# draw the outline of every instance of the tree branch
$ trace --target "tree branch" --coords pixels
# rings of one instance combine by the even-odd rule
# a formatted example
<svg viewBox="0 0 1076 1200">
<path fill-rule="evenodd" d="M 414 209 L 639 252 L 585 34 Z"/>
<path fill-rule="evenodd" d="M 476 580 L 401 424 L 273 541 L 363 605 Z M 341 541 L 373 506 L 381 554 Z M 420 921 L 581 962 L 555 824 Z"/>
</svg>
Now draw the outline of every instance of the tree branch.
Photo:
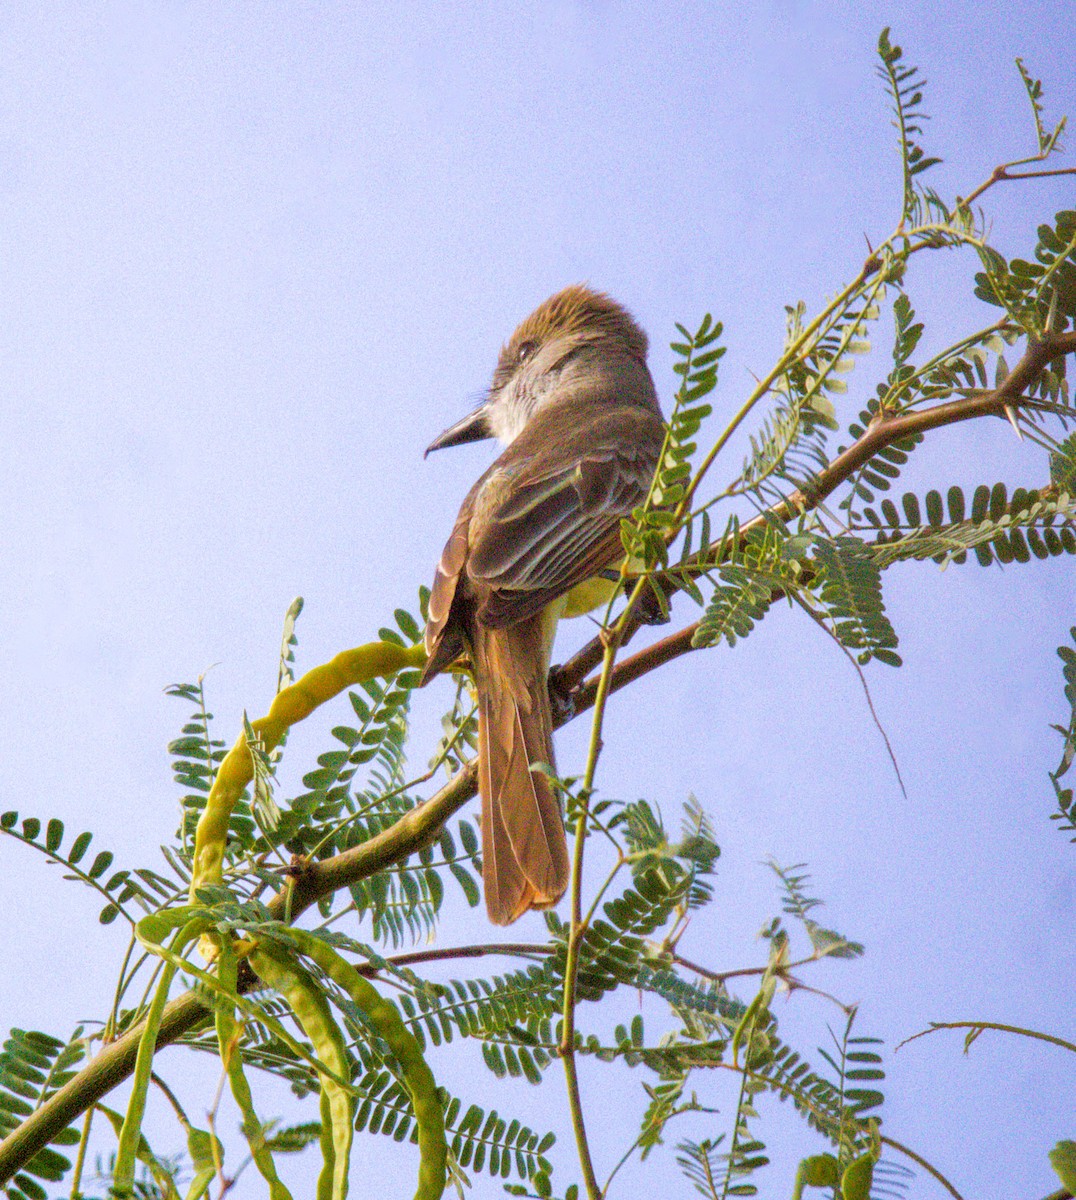
<svg viewBox="0 0 1076 1200">
<path fill-rule="evenodd" d="M 1007 406 L 1019 408 L 1025 392 L 1036 383 L 1050 362 L 1076 351 L 1076 330 L 1047 336 L 1040 342 L 1030 341 L 1024 354 L 1002 384 L 993 390 L 919 410 L 876 418 L 860 438 L 815 476 L 808 487 L 796 490 L 790 497 L 741 527 L 741 539 L 774 517 L 784 520 L 815 508 L 880 450 L 907 436 L 989 415 L 1003 415 Z M 697 621 L 617 664 L 613 675 L 612 690 L 616 690 L 690 650 Z M 602 643 L 597 636 L 551 674 L 554 686 L 571 697 L 579 711 L 590 706 L 596 690 L 596 680 L 583 681 L 602 659 Z M 637 619 L 625 630 L 624 643 L 637 631 L 641 623 Z"/>
<path fill-rule="evenodd" d="M 988 392 L 897 415 L 877 417 L 860 438 L 813 479 L 808 490 L 794 492 L 785 505 L 789 515 L 800 508 L 813 508 L 881 449 L 904 437 L 987 415 L 1003 415 L 1006 406 L 1019 407 L 1025 391 L 1036 383 L 1044 370 L 1054 359 L 1076 352 L 1076 331 L 1048 335 L 1040 343 L 1030 339 L 1022 357 L 1000 386 Z"/>
<path fill-rule="evenodd" d="M 439 792 L 370 841 L 327 860 L 294 871 L 289 886 L 284 886 L 268 905 L 272 920 L 293 920 L 323 896 L 418 851 L 435 840 L 444 822 L 476 793 L 477 767 L 472 764 L 455 775 Z M 132 1073 L 145 1022 L 139 1022 L 116 1040 L 103 1048 L 83 1069 L 36 1110 L 0 1144 L 0 1184 L 6 1182 L 63 1129 L 122 1082 Z M 158 1049 L 173 1042 L 205 1020 L 210 1013 L 193 992 L 187 992 L 168 1003 L 164 1011 L 157 1041 Z M 238 986 L 244 993 L 254 985 L 253 974 L 241 971 Z"/>
</svg>

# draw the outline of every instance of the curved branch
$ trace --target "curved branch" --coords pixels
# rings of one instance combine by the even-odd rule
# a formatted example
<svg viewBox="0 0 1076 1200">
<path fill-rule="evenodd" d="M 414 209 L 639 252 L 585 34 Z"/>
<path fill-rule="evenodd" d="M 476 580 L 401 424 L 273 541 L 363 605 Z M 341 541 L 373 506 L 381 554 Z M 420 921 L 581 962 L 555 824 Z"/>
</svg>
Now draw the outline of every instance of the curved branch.
<svg viewBox="0 0 1076 1200">
<path fill-rule="evenodd" d="M 1076 352 L 1076 329 L 1030 342 L 1021 358 L 999 388 L 907 413 L 877 417 L 856 441 L 813 478 L 809 486 L 794 492 L 790 497 L 741 527 L 741 539 L 774 517 L 786 520 L 815 508 L 880 450 L 907 436 L 985 416 L 1004 414 L 1006 407 L 1019 407 L 1026 391 L 1036 383 L 1047 366 L 1056 359 Z M 616 690 L 655 668 L 691 650 L 696 622 L 619 663 L 614 671 L 612 687 Z M 556 688 L 573 698 L 577 707 L 589 707 L 596 687 L 596 681 L 583 682 L 602 660 L 602 643 L 596 636 L 565 663 L 555 669 L 552 677 Z M 623 641 L 627 641 L 642 625 L 638 619 L 628 625 Z"/>
<path fill-rule="evenodd" d="M 457 774 L 438 793 L 370 841 L 327 860 L 294 872 L 288 885 L 268 904 L 272 919 L 295 919 L 322 896 L 374 873 L 435 841 L 444 822 L 476 793 L 477 770 L 473 764 Z M 85 1067 L 0 1143 L 0 1185 L 8 1180 L 75 1119 L 121 1083 L 132 1073 L 145 1022 L 140 1022 L 104 1048 Z M 162 1017 L 156 1047 L 167 1046 L 208 1018 L 210 1012 L 194 992 L 187 992 L 168 1003 Z M 255 982 L 250 971 L 240 973 L 239 990 L 248 991 Z"/>
<path fill-rule="evenodd" d="M 910 1042 L 942 1030 L 957 1029 L 966 1029 L 975 1033 L 976 1037 L 987 1029 L 1015 1034 L 1029 1038 L 1043 1041 L 1076 1053 L 1076 1044 L 1056 1036 L 1008 1024 L 986 1021 L 961 1021 L 959 1022 L 931 1022 L 930 1027 L 906 1038 L 894 1048 L 898 1050 Z M 969 1048 L 970 1039 L 966 1039 L 965 1051 Z"/>
<path fill-rule="evenodd" d="M 813 508 L 881 449 L 904 437 L 987 415 L 1003 415 L 1006 406 L 1019 407 L 1025 391 L 1036 383 L 1044 370 L 1055 359 L 1076 352 L 1076 330 L 1047 336 L 1041 341 L 1030 340 L 1020 360 L 999 387 L 989 391 L 902 414 L 877 418 L 857 441 L 814 478 L 807 491 L 796 491 L 786 504 L 798 508 Z"/>
</svg>

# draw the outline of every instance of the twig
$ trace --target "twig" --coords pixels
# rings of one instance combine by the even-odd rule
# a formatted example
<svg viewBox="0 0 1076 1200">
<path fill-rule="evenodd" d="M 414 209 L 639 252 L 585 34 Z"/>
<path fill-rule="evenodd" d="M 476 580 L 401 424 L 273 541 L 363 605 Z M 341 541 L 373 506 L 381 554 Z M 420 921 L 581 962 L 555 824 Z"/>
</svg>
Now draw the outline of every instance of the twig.
<svg viewBox="0 0 1076 1200">
<path fill-rule="evenodd" d="M 898 762 L 886 731 L 877 713 L 865 675 L 859 663 L 833 630 L 826 624 L 821 615 L 813 610 L 798 594 L 790 593 L 791 597 L 807 615 L 834 643 L 850 664 L 857 675 L 863 691 L 871 718 L 885 746 L 903 796 L 906 800 L 908 794 L 902 778 Z"/>
<path fill-rule="evenodd" d="M 396 966 L 403 966 L 426 962 L 482 957 L 496 955 L 527 957 L 547 956 L 553 952 L 548 944 L 514 943 L 491 943 L 412 952 L 386 957 L 386 961 Z M 377 968 L 370 964 L 362 964 L 355 966 L 358 973 L 367 977 L 377 975 Z"/>
<path fill-rule="evenodd" d="M 1076 174 L 1076 168 L 1058 168 L 1025 172 L 1012 172 L 1010 168 L 1021 163 L 1032 161 L 1041 161 L 1041 156 L 1031 159 L 1020 160 L 1000 165 L 995 168 L 990 177 L 965 198 L 959 198 L 958 207 L 968 209 L 973 202 L 990 188 L 999 182 L 1012 181 Z"/>
<path fill-rule="evenodd" d="M 676 952 L 672 952 L 671 957 L 673 962 L 704 978 L 723 984 L 730 978 L 760 976 L 771 968 L 768 966 L 736 969 L 724 972 L 717 972 L 700 966 Z M 825 956 L 815 953 L 809 956 L 786 965 L 773 972 L 779 976 L 787 972 L 820 960 Z"/>
<path fill-rule="evenodd" d="M 880 1141 L 908 1157 L 937 1180 L 950 1194 L 956 1200 L 965 1200 L 950 1181 L 928 1161 L 898 1141 L 885 1135 L 879 1135 Z"/>
<path fill-rule="evenodd" d="M 570 1115 L 585 1188 L 589 1200 L 601 1200 L 601 1192 L 589 1147 L 579 1087 L 575 1050 L 575 1005 L 580 950 L 588 925 L 582 914 L 582 880 L 585 843 L 588 831 L 589 804 L 602 745 L 602 726 L 616 655 L 626 622 L 645 585 L 640 580 L 635 587 L 626 609 L 614 627 L 602 629 L 603 665 L 597 684 L 585 772 L 579 794 L 579 803 L 571 875 L 569 936 L 566 951 L 560 1054 L 564 1067 Z"/>
<path fill-rule="evenodd" d="M 910 1042 L 944 1029 L 965 1029 L 981 1031 L 987 1029 L 1011 1033 L 1050 1043 L 1071 1051 L 1076 1052 L 1076 1044 L 1055 1036 L 1024 1028 L 1006 1024 L 986 1021 L 965 1021 L 963 1022 L 930 1022 L 930 1028 L 921 1031 L 901 1041 L 894 1049 L 898 1050 Z"/>
</svg>

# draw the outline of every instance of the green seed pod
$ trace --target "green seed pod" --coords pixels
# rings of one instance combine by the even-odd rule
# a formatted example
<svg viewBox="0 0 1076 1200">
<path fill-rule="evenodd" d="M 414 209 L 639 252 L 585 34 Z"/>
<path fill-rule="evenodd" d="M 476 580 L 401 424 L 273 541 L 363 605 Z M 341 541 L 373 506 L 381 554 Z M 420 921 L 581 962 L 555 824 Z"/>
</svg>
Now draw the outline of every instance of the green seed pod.
<svg viewBox="0 0 1076 1200">
<path fill-rule="evenodd" d="M 232 1094 L 243 1118 L 243 1127 L 254 1163 L 268 1185 L 270 1200 L 292 1200 L 290 1192 L 278 1176 L 272 1154 L 261 1135 L 262 1124 L 256 1114 L 249 1085 L 244 1073 L 242 1055 L 239 1045 L 240 1031 L 234 1015 L 234 1003 L 228 996 L 218 995 L 216 1004 L 215 1023 L 221 1060 L 227 1074 Z M 221 944 L 218 959 L 218 978 L 222 987 L 233 994 L 237 992 L 237 959 L 230 942 L 225 941 Z"/>
<path fill-rule="evenodd" d="M 157 1040 L 169 991 L 177 970 L 175 961 L 166 961 L 146 1018 L 146 1023 L 139 1045 L 132 1081 L 132 1091 L 119 1137 L 114 1173 L 114 1187 L 120 1195 L 133 1191 L 135 1163 L 141 1143 L 141 1131 Z M 134 927 L 139 941 L 155 953 L 166 956 L 161 944 L 168 933 L 176 932 L 169 952 L 174 956 L 203 930 L 202 922 L 191 918 L 191 909 L 181 908 L 148 916 Z"/>
<path fill-rule="evenodd" d="M 349 1079 L 351 1074 L 344 1038 L 331 1012 L 327 999 L 310 975 L 299 967 L 282 947 L 261 942 L 249 955 L 250 965 L 260 978 L 284 997 L 314 1047 L 320 1061 L 338 1078 Z M 317 1200 L 345 1200 L 348 1188 L 348 1173 L 353 1132 L 354 1100 L 352 1093 L 333 1078 L 322 1074 L 320 1081 L 321 1144 L 323 1163 L 317 1186 Z"/>
<path fill-rule="evenodd" d="M 434 1077 L 422 1053 L 418 1042 L 404 1024 L 396 1007 L 388 1001 L 350 964 L 325 942 L 304 930 L 290 929 L 286 936 L 333 981 L 346 991 L 352 1000 L 362 1011 L 373 1029 L 388 1045 L 400 1065 L 416 1117 L 421 1160 L 415 1200 L 439 1200 L 444 1190 L 447 1176 L 447 1152 L 443 1107 L 439 1098 Z"/>
<path fill-rule="evenodd" d="M 267 715 L 250 723 L 254 731 L 262 738 L 267 752 L 275 748 L 291 726 L 307 717 L 318 707 L 348 687 L 378 677 L 390 676 L 408 667 L 421 666 L 427 656 L 422 644 L 404 648 L 391 642 L 379 641 L 342 652 L 328 662 L 312 669 L 276 695 Z M 198 887 L 220 883 L 229 821 L 234 807 L 253 775 L 253 765 L 245 733 L 240 736 L 219 765 L 196 831 L 190 896 L 193 901 Z"/>
</svg>

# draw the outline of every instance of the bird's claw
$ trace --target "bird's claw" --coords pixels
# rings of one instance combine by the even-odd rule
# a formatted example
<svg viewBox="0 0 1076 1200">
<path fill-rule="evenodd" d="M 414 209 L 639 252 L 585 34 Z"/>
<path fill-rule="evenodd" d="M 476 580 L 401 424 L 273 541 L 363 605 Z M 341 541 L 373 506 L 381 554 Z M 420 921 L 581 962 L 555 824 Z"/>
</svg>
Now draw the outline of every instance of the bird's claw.
<svg viewBox="0 0 1076 1200">
<path fill-rule="evenodd" d="M 549 672 L 548 683 L 548 692 L 554 725 L 562 724 L 572 719 L 576 714 L 575 702 L 572 690 L 565 689 L 561 683 L 559 668 L 554 668 Z"/>
<path fill-rule="evenodd" d="M 663 603 L 653 586 L 647 586 L 634 607 L 634 615 L 641 624 L 652 626 L 663 625 L 669 623 L 671 619 L 667 603 Z"/>
</svg>

